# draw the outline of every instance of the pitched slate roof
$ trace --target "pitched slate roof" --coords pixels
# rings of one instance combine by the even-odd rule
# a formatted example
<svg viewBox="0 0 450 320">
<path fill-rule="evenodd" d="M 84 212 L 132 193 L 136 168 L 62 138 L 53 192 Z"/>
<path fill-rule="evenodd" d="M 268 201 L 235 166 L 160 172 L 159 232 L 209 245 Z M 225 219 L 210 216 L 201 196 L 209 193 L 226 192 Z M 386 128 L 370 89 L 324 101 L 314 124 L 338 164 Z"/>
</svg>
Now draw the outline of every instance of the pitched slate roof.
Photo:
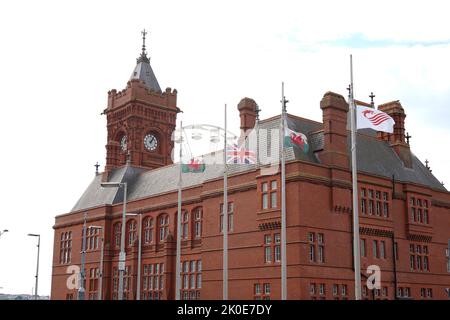
<svg viewBox="0 0 450 320">
<path fill-rule="evenodd" d="M 412 154 L 412 168 L 406 168 L 403 163 L 387 142 L 381 141 L 376 138 L 376 132 L 370 129 L 358 131 L 357 138 L 357 149 L 358 171 L 389 178 L 394 174 L 397 181 L 410 182 L 428 186 L 435 189 L 446 191 L 444 187 L 420 161 L 417 157 Z M 170 165 L 158 169 L 150 170 L 126 166 L 113 170 L 110 175 L 109 181 L 120 182 L 127 182 L 128 188 L 128 200 L 134 200 L 176 190 L 178 181 L 179 165 Z M 307 137 L 310 145 L 309 151 L 305 155 L 302 151 L 286 148 L 286 161 L 297 159 L 314 163 L 321 163 L 315 153 L 323 149 L 323 139 L 322 124 L 310 120 L 288 115 L 288 126 L 293 130 L 304 133 Z M 114 188 L 101 188 L 101 175 L 97 175 L 75 205 L 71 211 L 76 211 L 107 204 L 121 203 L 123 199 L 123 190 Z M 221 177 L 223 173 L 223 165 L 215 164 L 208 164 L 204 173 L 189 173 L 183 174 L 182 185 L 186 187 L 199 185 L 208 180 Z M 269 131 L 279 127 L 280 120 L 279 116 L 260 122 L 260 128 Z M 257 168 L 256 165 L 236 165 L 229 168 L 230 175 Z M 269 133 L 259 137 L 263 145 L 270 143 Z M 206 155 L 204 160 L 209 163 L 207 158 L 215 155 Z M 347 143 L 350 147 L 350 134 Z"/>
<path fill-rule="evenodd" d="M 130 77 L 130 80 L 134 79 L 138 79 L 144 81 L 146 87 L 157 92 L 161 92 L 161 89 L 156 77 L 150 64 L 150 60 L 144 51 L 137 60 L 137 64 L 132 73 Z"/>
</svg>

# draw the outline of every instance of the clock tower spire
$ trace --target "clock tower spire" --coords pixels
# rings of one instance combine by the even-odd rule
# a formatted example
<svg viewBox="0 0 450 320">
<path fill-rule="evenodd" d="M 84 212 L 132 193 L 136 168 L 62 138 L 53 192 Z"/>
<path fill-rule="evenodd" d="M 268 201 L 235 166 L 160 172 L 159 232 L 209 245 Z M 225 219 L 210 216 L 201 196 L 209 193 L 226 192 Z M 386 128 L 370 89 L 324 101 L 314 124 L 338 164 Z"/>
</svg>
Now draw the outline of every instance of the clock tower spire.
<svg viewBox="0 0 450 320">
<path fill-rule="evenodd" d="M 172 163 L 171 153 L 173 148 L 172 133 L 175 129 L 177 113 L 181 111 L 177 106 L 177 91 L 167 87 L 163 93 L 150 64 L 150 59 L 147 55 L 145 42 L 147 33 L 144 29 L 142 35 L 143 44 L 141 53 L 125 89 L 118 91 L 114 89 L 108 92 L 108 104 L 104 113 L 107 118 L 107 139 L 106 172 L 124 165 L 128 162 L 132 166 L 152 169 L 167 165 Z"/>
</svg>

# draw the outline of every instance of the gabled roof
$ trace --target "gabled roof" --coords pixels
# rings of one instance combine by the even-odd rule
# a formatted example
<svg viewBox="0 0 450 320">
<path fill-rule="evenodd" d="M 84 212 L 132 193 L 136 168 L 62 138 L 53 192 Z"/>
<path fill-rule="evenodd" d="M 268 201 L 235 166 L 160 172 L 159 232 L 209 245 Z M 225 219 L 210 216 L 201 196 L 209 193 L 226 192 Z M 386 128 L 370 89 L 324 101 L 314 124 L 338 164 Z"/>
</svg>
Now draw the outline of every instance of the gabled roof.
<svg viewBox="0 0 450 320">
<path fill-rule="evenodd" d="M 416 183 L 439 190 L 446 191 L 444 187 L 420 161 L 417 157 L 412 154 L 412 168 L 407 168 L 387 142 L 376 139 L 376 131 L 369 129 L 358 131 L 357 138 L 357 151 L 358 171 L 391 179 L 394 174 L 397 181 Z M 126 166 L 111 171 L 109 181 L 120 182 L 128 182 L 128 200 L 134 200 L 176 190 L 178 181 L 179 166 L 175 164 L 151 170 Z M 313 163 L 321 163 L 316 153 L 323 149 L 323 137 L 322 124 L 320 123 L 294 116 L 288 115 L 287 123 L 290 128 L 307 136 L 310 147 L 306 154 L 296 149 L 286 148 L 286 161 L 297 159 Z M 122 189 L 100 187 L 102 175 L 97 175 L 71 211 L 76 211 L 107 204 L 122 203 L 123 197 Z M 203 182 L 223 176 L 223 165 L 213 164 L 206 166 L 204 173 L 184 173 L 182 181 L 183 188 L 202 184 Z M 277 116 L 260 122 L 260 128 L 269 130 L 278 128 L 281 119 Z M 230 166 L 229 173 L 233 174 L 255 169 L 256 165 L 238 165 Z M 269 143 L 268 135 L 260 135 L 259 139 L 264 145 Z M 350 154 L 350 135 L 348 137 L 348 151 Z"/>
</svg>

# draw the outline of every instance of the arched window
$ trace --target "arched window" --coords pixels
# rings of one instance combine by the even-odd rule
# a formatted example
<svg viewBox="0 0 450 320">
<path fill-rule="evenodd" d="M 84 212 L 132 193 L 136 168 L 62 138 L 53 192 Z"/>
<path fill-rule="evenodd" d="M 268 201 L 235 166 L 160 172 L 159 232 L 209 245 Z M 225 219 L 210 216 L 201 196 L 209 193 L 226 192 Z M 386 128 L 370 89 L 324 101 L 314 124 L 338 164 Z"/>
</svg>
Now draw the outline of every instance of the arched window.
<svg viewBox="0 0 450 320">
<path fill-rule="evenodd" d="M 169 218 L 170 217 L 166 214 L 161 214 L 163 215 L 160 215 L 158 223 L 159 223 L 159 241 L 162 242 L 164 241 L 168 234 Z"/>
<path fill-rule="evenodd" d="M 201 238 L 202 230 L 202 208 L 198 208 L 196 209 L 195 209 L 193 214 L 194 220 L 194 237 L 197 238 Z"/>
<path fill-rule="evenodd" d="M 131 220 L 128 224 L 128 229 L 127 227 L 128 232 L 127 237 L 128 241 L 128 246 L 132 246 L 136 239 L 137 229 L 137 225 L 135 220 Z"/>
<path fill-rule="evenodd" d="M 189 214 L 187 211 L 183 211 L 182 214 L 181 226 L 182 226 L 181 234 L 181 238 L 183 239 L 187 239 L 188 237 L 189 227 L 188 229 L 189 221 Z"/>
<path fill-rule="evenodd" d="M 147 219 L 146 217 L 143 224 L 144 226 L 144 240 L 145 244 L 148 244 L 153 242 L 153 235 L 154 223 L 153 218 L 149 217 Z"/>
<path fill-rule="evenodd" d="M 114 226 L 114 244 L 116 247 L 120 247 L 121 239 L 121 230 L 122 226 L 121 223 L 116 223 Z"/>
</svg>

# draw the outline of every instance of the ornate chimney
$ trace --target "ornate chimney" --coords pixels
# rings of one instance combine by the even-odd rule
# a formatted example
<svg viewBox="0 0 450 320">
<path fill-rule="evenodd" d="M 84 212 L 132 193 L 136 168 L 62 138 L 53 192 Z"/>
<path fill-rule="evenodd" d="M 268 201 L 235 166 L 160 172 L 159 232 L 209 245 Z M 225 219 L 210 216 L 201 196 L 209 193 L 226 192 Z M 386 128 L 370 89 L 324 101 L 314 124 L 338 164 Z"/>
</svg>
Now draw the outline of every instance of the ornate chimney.
<svg viewBox="0 0 450 320">
<path fill-rule="evenodd" d="M 392 147 L 403 162 L 406 167 L 411 168 L 412 164 L 410 148 L 409 144 L 409 136 L 407 137 L 408 141 L 405 141 L 405 121 L 406 115 L 404 110 L 402 106 L 398 100 L 390 102 L 378 106 L 378 110 L 382 111 L 386 113 L 393 118 L 395 122 L 394 130 L 392 134 L 382 132 L 378 132 L 378 138 L 385 141 L 389 142 Z"/>
<path fill-rule="evenodd" d="M 253 129 L 255 125 L 257 114 L 257 105 L 255 101 L 253 99 L 245 97 L 239 102 L 238 107 L 240 118 L 240 128 L 242 133 L 244 134 L 249 130 Z"/>
<path fill-rule="evenodd" d="M 349 160 L 347 152 L 347 114 L 349 110 L 348 105 L 343 96 L 332 92 L 326 92 L 320 103 L 320 107 L 323 111 L 324 141 L 324 149 L 319 155 L 322 163 L 327 165 L 348 168 L 349 166 Z"/>
</svg>

